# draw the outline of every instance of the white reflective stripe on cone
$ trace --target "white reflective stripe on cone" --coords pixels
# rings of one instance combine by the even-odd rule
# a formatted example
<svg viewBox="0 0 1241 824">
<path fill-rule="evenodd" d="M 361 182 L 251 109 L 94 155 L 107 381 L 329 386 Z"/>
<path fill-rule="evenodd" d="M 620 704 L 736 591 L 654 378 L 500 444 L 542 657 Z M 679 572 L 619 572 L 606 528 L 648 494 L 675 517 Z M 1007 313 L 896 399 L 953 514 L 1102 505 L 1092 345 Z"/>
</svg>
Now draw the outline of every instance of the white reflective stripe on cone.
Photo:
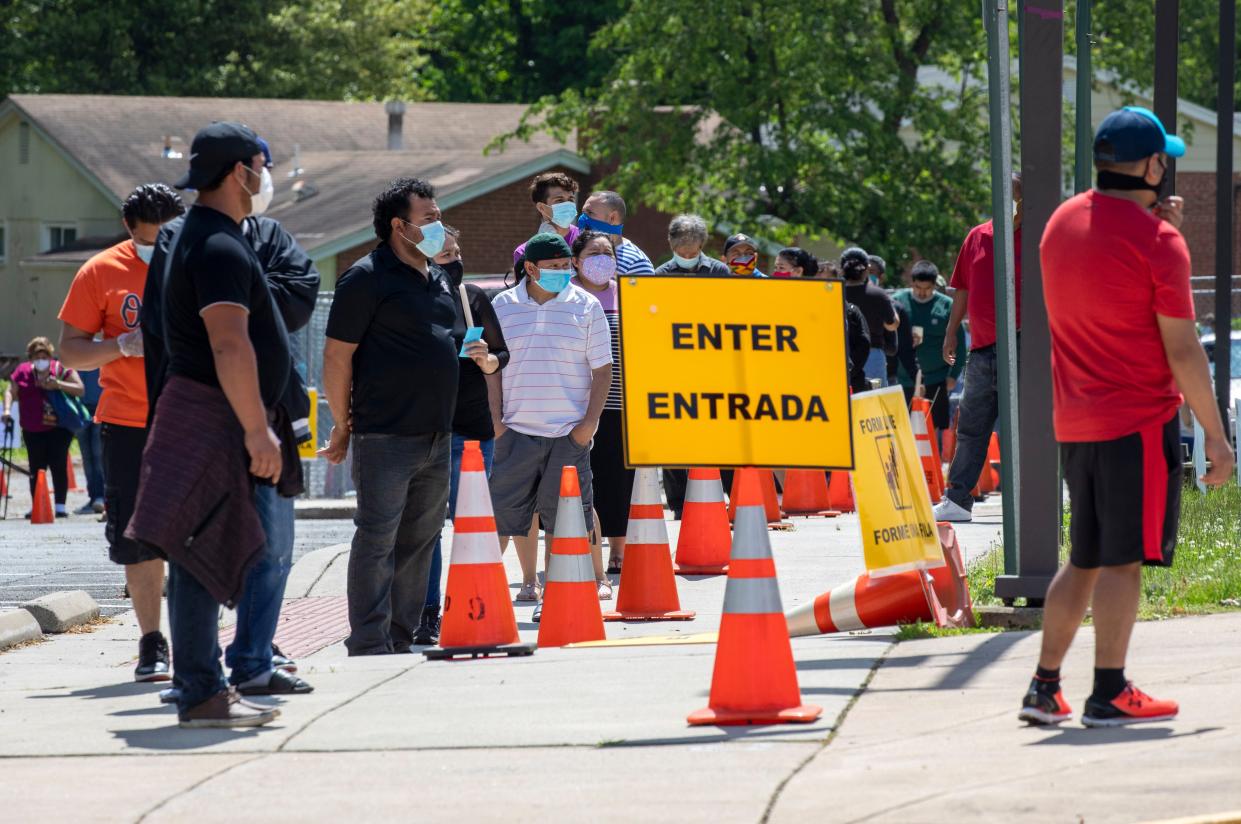
<svg viewBox="0 0 1241 824">
<path fill-rule="evenodd" d="M 740 560 L 745 559 L 766 559 L 772 557 L 767 530 L 767 521 L 764 506 L 740 506 L 737 510 L 731 554 L 731 558 Z"/>
<path fill-rule="evenodd" d="M 456 532 L 453 539 L 450 563 L 454 565 L 463 564 L 481 564 L 502 563 L 498 537 L 495 532 L 486 532 L 468 533 Z"/>
<path fill-rule="evenodd" d="M 589 553 L 568 555 L 553 553 L 550 557 L 547 574 L 547 582 L 562 582 L 571 583 L 594 582 L 595 578 L 592 558 Z"/>
<path fill-rule="evenodd" d="M 626 543 L 630 545 L 636 544 L 643 545 L 668 545 L 669 541 L 665 524 L 662 519 L 649 519 L 643 518 L 639 519 L 631 517 L 628 522 L 626 533 Z"/>
<path fill-rule="evenodd" d="M 790 637 L 810 636 L 822 634 L 822 630 L 818 626 L 815 614 L 816 601 L 812 601 L 786 613 L 786 619 Z"/>
<path fill-rule="evenodd" d="M 730 577 L 727 582 L 723 613 L 728 614 L 783 614 L 777 581 L 774 577 L 752 578 L 736 578 Z"/>
<path fill-rule="evenodd" d="M 857 612 L 855 600 L 856 581 L 836 587 L 831 591 L 829 602 L 829 613 L 832 623 L 841 631 L 847 631 L 865 628 Z"/>
<path fill-rule="evenodd" d="M 559 497 L 554 533 L 554 537 L 570 538 L 587 537 L 584 514 L 580 497 Z"/>
<path fill-rule="evenodd" d="M 640 505 L 662 505 L 659 486 L 658 469 L 648 467 L 646 468 L 637 468 L 631 498 L 631 504 Z"/>
<path fill-rule="evenodd" d="M 929 435 L 927 427 L 925 415 L 921 412 L 916 412 L 911 415 L 912 428 L 915 435 Z"/>
<path fill-rule="evenodd" d="M 488 483 L 485 473 L 473 471 L 461 472 L 458 490 L 457 506 L 455 512 L 456 517 L 476 517 L 493 516 L 493 511 Z"/>
<path fill-rule="evenodd" d="M 718 480 L 688 480 L 684 503 L 724 503 L 724 496 L 722 482 Z"/>
<path fill-rule="evenodd" d="M 933 457 L 929 440 L 918 439 L 916 442 L 917 448 L 917 452 L 919 456 L 928 458 Z"/>
</svg>

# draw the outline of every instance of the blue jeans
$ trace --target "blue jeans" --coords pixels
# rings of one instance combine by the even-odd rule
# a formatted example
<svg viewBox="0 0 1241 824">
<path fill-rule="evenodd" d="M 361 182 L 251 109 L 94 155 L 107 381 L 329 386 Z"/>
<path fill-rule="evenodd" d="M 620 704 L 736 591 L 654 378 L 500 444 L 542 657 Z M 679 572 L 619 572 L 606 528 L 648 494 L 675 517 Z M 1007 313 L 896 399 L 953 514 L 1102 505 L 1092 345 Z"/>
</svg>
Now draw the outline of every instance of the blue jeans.
<svg viewBox="0 0 1241 824">
<path fill-rule="evenodd" d="M 77 437 L 81 452 L 84 472 L 89 497 L 92 502 L 104 500 L 105 476 L 101 433 L 102 425 L 91 422 L 78 433 Z"/>
<path fill-rule="evenodd" d="M 448 508 L 448 516 L 450 520 L 454 518 L 464 445 L 467 438 L 453 434 L 451 452 L 450 488 Z M 431 561 L 425 605 L 439 607 L 441 603 L 442 553 L 442 538 L 437 538 Z M 494 452 L 494 439 L 479 441 L 487 477 L 490 479 Z"/>
<path fill-rule="evenodd" d="M 972 511 L 973 499 L 971 492 L 976 484 L 986 463 L 991 433 L 995 429 L 999 412 L 998 393 L 998 351 L 995 345 L 969 352 L 965 370 L 965 388 L 959 403 L 956 451 L 950 466 L 945 497 L 968 511 Z"/>
<path fill-rule="evenodd" d="M 266 536 L 266 543 L 262 555 L 247 575 L 242 597 L 237 606 L 236 635 L 225 653 L 225 663 L 231 671 L 230 682 L 236 686 L 272 670 L 272 643 L 278 622 L 288 576 L 291 570 L 294 539 L 294 499 L 280 496 L 272 486 L 255 486 L 254 502 Z"/>
<path fill-rule="evenodd" d="M 220 651 L 218 643 L 218 623 L 219 605 L 213 596 L 185 569 L 175 562 L 170 561 L 167 598 L 172 647 L 175 651 L 173 677 L 173 686 L 180 691 L 177 703 L 180 712 L 184 713 L 197 706 L 227 687 L 220 661 Z"/>
<path fill-rule="evenodd" d="M 887 386 L 887 358 L 881 342 L 876 346 L 872 341 L 872 347 L 864 367 L 864 372 L 867 379 L 878 379 L 881 386 Z"/>
<path fill-rule="evenodd" d="M 422 618 L 432 552 L 442 529 L 449 495 L 451 433 L 408 436 L 377 434 L 355 434 L 352 439 L 353 456 L 352 473 L 357 494 L 356 529 L 347 570 L 348 611 L 351 631 L 345 645 L 350 655 L 407 652 Z"/>
</svg>

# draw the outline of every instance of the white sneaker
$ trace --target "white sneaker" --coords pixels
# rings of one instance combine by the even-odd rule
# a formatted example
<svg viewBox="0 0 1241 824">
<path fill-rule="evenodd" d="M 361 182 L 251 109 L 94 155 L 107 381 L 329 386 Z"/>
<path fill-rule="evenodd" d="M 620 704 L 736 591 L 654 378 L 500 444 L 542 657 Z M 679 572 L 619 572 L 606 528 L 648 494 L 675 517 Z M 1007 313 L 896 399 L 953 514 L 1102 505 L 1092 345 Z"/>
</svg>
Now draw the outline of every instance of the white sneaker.
<svg viewBox="0 0 1241 824">
<path fill-rule="evenodd" d="M 933 511 L 935 520 L 954 523 L 968 523 L 972 521 L 972 512 L 962 507 L 950 499 L 945 497 L 942 501 L 934 506 Z"/>
</svg>

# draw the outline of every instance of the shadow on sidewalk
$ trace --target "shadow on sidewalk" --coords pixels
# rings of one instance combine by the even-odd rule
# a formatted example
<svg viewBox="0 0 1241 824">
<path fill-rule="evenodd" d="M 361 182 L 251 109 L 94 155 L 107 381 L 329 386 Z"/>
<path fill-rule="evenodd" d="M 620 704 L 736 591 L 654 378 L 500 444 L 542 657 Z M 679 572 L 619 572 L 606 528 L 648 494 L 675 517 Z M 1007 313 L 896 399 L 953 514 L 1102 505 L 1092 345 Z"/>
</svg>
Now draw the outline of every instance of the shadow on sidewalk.
<svg viewBox="0 0 1241 824">
<path fill-rule="evenodd" d="M 643 739 L 629 739 L 601 743 L 600 749 L 636 747 L 693 745 L 740 741 L 760 741 L 766 739 L 773 739 L 805 738 L 810 741 L 824 739 L 833 731 L 833 725 L 820 722 L 804 725 L 762 725 L 738 727 L 716 727 L 718 734 L 705 736 L 699 735 Z"/>
<path fill-rule="evenodd" d="M 1036 741 L 1029 742 L 1023 746 L 1104 746 L 1114 744 L 1129 744 L 1153 741 L 1160 741 L 1182 738 L 1223 731 L 1224 727 L 1207 727 L 1179 733 L 1168 727 L 1128 727 L 1091 729 L 1082 727 L 1058 728 L 1055 733 Z"/>
<path fill-rule="evenodd" d="M 172 685 L 168 682 L 125 682 L 89 687 L 61 693 L 49 693 L 27 696 L 32 699 L 57 699 L 70 698 L 109 699 L 136 696 L 149 695 L 153 698 L 163 689 Z"/>
<path fill-rule="evenodd" d="M 154 729 L 109 730 L 115 737 L 121 739 L 129 748 L 159 751 L 184 751 L 213 747 L 256 737 L 265 729 L 275 732 L 287 730 L 282 727 L 235 729 L 182 729 L 176 726 L 175 721 L 173 725 Z"/>
</svg>

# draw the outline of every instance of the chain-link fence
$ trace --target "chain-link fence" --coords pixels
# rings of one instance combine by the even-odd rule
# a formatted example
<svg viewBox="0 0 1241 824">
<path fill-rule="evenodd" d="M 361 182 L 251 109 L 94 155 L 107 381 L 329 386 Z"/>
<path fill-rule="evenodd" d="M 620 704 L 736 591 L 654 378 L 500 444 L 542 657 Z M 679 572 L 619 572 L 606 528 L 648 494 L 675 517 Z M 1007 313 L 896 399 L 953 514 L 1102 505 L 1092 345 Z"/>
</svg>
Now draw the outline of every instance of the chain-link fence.
<svg viewBox="0 0 1241 824">
<path fill-rule="evenodd" d="M 317 423 L 314 439 L 316 445 L 322 445 L 328 438 L 333 425 L 331 412 L 322 391 L 323 353 L 326 328 L 333 292 L 319 294 L 313 315 L 308 325 L 294 335 L 291 342 L 297 368 L 308 386 L 318 390 Z M 321 458 L 303 460 L 303 470 L 306 483 L 306 496 L 312 498 L 337 498 L 353 493 L 351 457 L 339 465 L 333 465 Z"/>
</svg>

